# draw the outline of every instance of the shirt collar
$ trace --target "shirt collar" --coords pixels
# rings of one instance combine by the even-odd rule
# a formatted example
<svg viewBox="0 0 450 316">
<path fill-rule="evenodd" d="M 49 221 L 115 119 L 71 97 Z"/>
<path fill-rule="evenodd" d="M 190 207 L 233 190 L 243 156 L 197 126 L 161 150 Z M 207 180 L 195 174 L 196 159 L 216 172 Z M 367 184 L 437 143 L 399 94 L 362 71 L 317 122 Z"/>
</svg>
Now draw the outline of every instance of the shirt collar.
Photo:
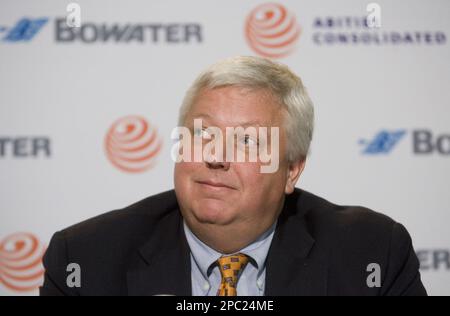
<svg viewBox="0 0 450 316">
<path fill-rule="evenodd" d="M 185 221 L 183 221 L 184 231 L 194 260 L 205 279 L 209 279 L 208 270 L 223 254 L 213 249 L 201 241 L 189 228 Z M 256 264 L 256 268 L 258 269 L 258 276 L 264 271 L 265 263 L 267 256 L 275 230 L 277 222 L 276 222 L 265 232 L 253 242 L 251 244 L 236 253 L 242 253 L 250 257 L 253 264 Z"/>
</svg>

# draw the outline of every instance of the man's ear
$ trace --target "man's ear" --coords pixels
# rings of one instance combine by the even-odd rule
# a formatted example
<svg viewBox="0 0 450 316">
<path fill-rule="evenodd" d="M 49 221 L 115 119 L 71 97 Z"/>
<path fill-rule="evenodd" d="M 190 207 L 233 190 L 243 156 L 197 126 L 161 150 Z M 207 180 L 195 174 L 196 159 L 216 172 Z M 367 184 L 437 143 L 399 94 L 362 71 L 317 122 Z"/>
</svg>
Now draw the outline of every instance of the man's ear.
<svg viewBox="0 0 450 316">
<path fill-rule="evenodd" d="M 291 194 L 294 190 L 296 184 L 300 176 L 304 169 L 306 162 L 306 158 L 293 162 L 290 162 L 288 168 L 287 173 L 287 177 L 285 189 L 285 194 Z"/>
</svg>

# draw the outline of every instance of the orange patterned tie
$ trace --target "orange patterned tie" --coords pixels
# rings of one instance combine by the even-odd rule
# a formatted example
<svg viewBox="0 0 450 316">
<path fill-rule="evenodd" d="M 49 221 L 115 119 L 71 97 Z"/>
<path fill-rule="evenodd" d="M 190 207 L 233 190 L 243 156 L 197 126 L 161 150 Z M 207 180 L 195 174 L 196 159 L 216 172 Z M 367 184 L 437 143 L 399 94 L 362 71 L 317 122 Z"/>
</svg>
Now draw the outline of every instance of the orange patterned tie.
<svg viewBox="0 0 450 316">
<path fill-rule="evenodd" d="M 238 254 L 227 256 L 223 256 L 217 260 L 222 277 L 221 283 L 217 293 L 218 296 L 237 296 L 237 283 L 241 272 L 245 267 L 249 260 L 249 259 L 245 254 L 238 253 Z"/>
</svg>

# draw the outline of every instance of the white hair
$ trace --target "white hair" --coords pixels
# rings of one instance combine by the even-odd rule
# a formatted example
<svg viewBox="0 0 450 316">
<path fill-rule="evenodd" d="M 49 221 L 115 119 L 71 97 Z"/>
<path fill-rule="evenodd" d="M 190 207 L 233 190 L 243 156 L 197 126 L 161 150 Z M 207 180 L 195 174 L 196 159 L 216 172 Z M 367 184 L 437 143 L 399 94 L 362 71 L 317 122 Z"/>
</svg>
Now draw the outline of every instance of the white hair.
<svg viewBox="0 0 450 316">
<path fill-rule="evenodd" d="M 313 104 L 300 78 L 296 75 L 286 66 L 261 57 L 247 56 L 237 56 L 214 63 L 199 75 L 187 91 L 180 109 L 178 122 L 180 126 L 184 125 L 186 116 L 202 89 L 213 89 L 228 86 L 235 86 L 268 90 L 287 110 L 285 117 L 285 129 L 287 136 L 287 158 L 289 162 L 305 159 L 308 153 L 313 134 L 314 122 L 314 111 Z"/>
</svg>

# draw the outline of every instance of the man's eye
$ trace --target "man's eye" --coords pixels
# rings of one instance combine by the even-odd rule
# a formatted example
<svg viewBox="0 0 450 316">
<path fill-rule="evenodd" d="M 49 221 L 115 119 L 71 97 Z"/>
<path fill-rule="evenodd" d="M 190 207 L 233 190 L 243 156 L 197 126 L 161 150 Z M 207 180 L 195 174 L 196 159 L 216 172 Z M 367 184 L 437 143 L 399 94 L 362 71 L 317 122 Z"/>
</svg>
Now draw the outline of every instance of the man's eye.
<svg viewBox="0 0 450 316">
<path fill-rule="evenodd" d="M 205 138 L 210 138 L 210 134 L 205 130 L 207 129 L 195 129 L 194 132 L 194 136 Z"/>
<path fill-rule="evenodd" d="M 257 140 L 253 138 L 248 135 L 245 135 L 245 136 L 241 138 L 241 142 L 245 144 L 247 146 L 256 146 L 258 145 L 258 141 Z"/>
</svg>

